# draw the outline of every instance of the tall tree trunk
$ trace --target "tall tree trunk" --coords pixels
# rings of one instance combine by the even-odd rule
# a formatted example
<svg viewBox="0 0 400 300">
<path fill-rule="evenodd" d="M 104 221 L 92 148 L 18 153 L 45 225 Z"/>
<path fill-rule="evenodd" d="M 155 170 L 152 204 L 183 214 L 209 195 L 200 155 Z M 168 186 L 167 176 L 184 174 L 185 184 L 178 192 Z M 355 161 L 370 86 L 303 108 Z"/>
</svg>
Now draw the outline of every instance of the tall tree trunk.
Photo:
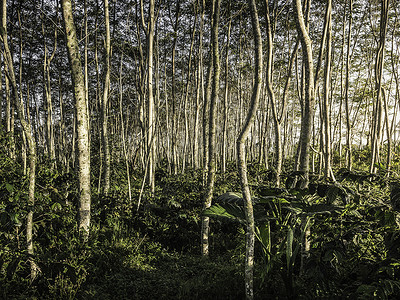
<svg viewBox="0 0 400 300">
<path fill-rule="evenodd" d="M 314 88 L 314 73 L 312 49 L 312 43 L 308 33 L 303 13 L 302 2 L 301 0 L 294 0 L 296 16 L 296 23 L 302 46 L 303 55 L 305 71 L 305 84 L 304 107 L 302 116 L 300 137 L 299 146 L 299 171 L 304 172 L 304 179 L 301 184 L 301 188 L 307 187 L 309 182 L 309 153 L 312 129 L 312 122 L 313 118 L 315 97 Z"/>
<path fill-rule="evenodd" d="M 295 55 L 297 51 L 298 45 L 297 41 L 294 51 L 291 56 L 288 69 L 288 73 L 286 81 L 283 95 L 283 99 L 280 112 L 278 112 L 278 106 L 276 100 L 274 89 L 272 84 L 273 76 L 273 30 L 270 17 L 269 5 L 269 1 L 265 1 L 266 10 L 265 14 L 267 37 L 267 51 L 266 82 L 266 86 L 269 98 L 271 102 L 272 113 L 275 129 L 275 158 L 276 184 L 279 188 L 280 184 L 280 178 L 282 170 L 283 157 L 283 153 L 281 131 L 281 125 L 286 111 L 287 101 L 286 96 L 290 81 L 290 75 Z"/>
<path fill-rule="evenodd" d="M 36 153 L 36 143 L 32 134 L 31 128 L 29 120 L 29 115 L 25 117 L 24 109 L 24 105 L 20 98 L 20 92 L 18 89 L 12 57 L 10 49 L 8 45 L 7 28 L 7 5 L 6 0 L 3 0 L 1 8 L 2 10 L 1 14 L 2 22 L 1 38 L 4 46 L 4 60 L 7 67 L 8 76 L 12 87 L 13 97 L 13 103 L 17 109 L 18 117 L 22 126 L 23 134 L 25 137 L 28 145 L 29 157 L 29 172 L 28 177 L 29 179 L 27 216 L 26 233 L 27 250 L 30 266 L 30 277 L 32 282 L 36 278 L 40 270 L 36 263 L 34 258 L 33 235 L 33 217 L 35 201 L 36 168 L 36 162 L 37 158 Z M 20 58 L 22 61 L 22 56 Z"/>
<path fill-rule="evenodd" d="M 152 195 L 154 195 L 155 191 L 155 145 L 155 111 L 154 107 L 153 84 L 153 54 L 154 40 L 155 18 L 155 0 L 150 0 L 149 4 L 149 8 L 148 23 L 146 27 L 144 20 L 143 4 L 143 0 L 141 0 L 141 15 L 143 28 L 145 29 L 147 41 L 147 80 L 146 84 L 147 90 L 147 148 L 148 163 L 147 165 L 148 171 L 148 179 Z"/>
<path fill-rule="evenodd" d="M 203 129 L 203 186 L 207 185 L 208 170 L 209 162 L 209 149 L 208 136 L 209 136 L 207 123 L 208 125 L 209 110 L 211 98 L 212 87 L 213 61 L 213 55 L 211 54 L 212 50 L 212 43 L 210 46 L 209 56 L 207 66 L 207 74 L 206 81 L 205 90 L 202 91 L 203 99 L 203 117 L 202 121 Z M 215 5 L 215 1 L 212 1 L 212 9 L 211 14 L 214 15 Z M 202 8 L 204 13 L 206 9 L 206 5 L 205 0 L 203 0 Z M 211 29 L 213 26 L 213 18 L 211 18 Z M 202 88 L 204 89 L 204 84 Z"/>
<path fill-rule="evenodd" d="M 9 80 L 6 74 L 5 77 L 5 92 L 6 104 L 5 109 L 6 109 L 5 113 L 6 125 L 6 131 L 10 138 L 10 145 L 8 149 L 8 152 L 11 159 L 15 159 L 15 149 L 14 128 L 14 105 L 12 105 L 11 94 L 10 96 Z M 4 59 L 4 65 L 5 73 L 7 73 L 7 69 L 8 67 L 7 62 L 5 57 Z"/>
<path fill-rule="evenodd" d="M 204 21 L 205 9 L 203 4 L 198 3 L 197 5 L 201 7 L 201 13 L 199 33 L 198 59 L 197 81 L 196 98 L 196 106 L 194 126 L 194 140 L 193 145 L 194 167 L 196 169 L 198 169 L 200 165 L 199 148 L 199 138 L 200 116 L 200 95 L 203 100 L 204 104 L 204 98 L 203 75 L 203 43 L 202 38 L 203 40 Z"/>
<path fill-rule="evenodd" d="M 125 159 L 125 163 L 127 179 L 128 189 L 129 203 L 131 206 L 132 200 L 131 186 L 130 175 L 129 160 L 127 148 L 126 144 L 125 133 L 124 117 L 123 110 L 123 79 L 122 81 L 123 75 L 123 53 L 121 53 L 120 63 L 119 78 L 119 108 L 121 124 L 121 137 L 122 141 L 123 153 Z"/>
<path fill-rule="evenodd" d="M 382 114 L 383 106 L 382 99 L 383 89 L 382 85 L 383 77 L 384 60 L 385 56 L 385 46 L 387 27 L 388 15 L 390 0 L 381 0 L 381 8 L 380 31 L 380 36 L 378 48 L 376 56 L 375 65 L 375 81 L 376 99 L 376 103 L 375 107 L 371 140 L 372 144 L 371 155 L 370 172 L 375 173 L 377 169 L 376 164 L 380 159 L 380 143 L 382 131 Z"/>
<path fill-rule="evenodd" d="M 186 157 L 188 152 L 187 150 L 189 142 L 189 125 L 188 114 L 189 96 L 189 92 L 191 80 L 191 76 L 192 60 L 194 45 L 196 29 L 197 17 L 197 12 L 196 14 L 197 9 L 196 4 L 194 8 L 195 19 L 193 23 L 193 25 L 191 41 L 189 53 L 188 64 L 188 70 L 185 88 L 184 105 L 184 115 L 185 129 L 185 133 L 183 149 L 183 158 L 182 173 L 184 173 L 187 159 Z"/>
<path fill-rule="evenodd" d="M 325 17 L 325 20 L 327 32 L 326 54 L 325 63 L 324 86 L 324 90 L 322 110 L 323 119 L 322 119 L 324 126 L 323 125 L 324 132 L 323 136 L 324 140 L 324 149 L 323 147 L 325 170 L 325 177 L 328 178 L 335 179 L 332 171 L 331 164 L 331 138 L 330 105 L 329 97 L 330 93 L 331 73 L 331 58 L 332 54 L 331 41 L 331 29 L 332 1 L 328 0 Z"/>
<path fill-rule="evenodd" d="M 85 94 L 85 85 L 80 56 L 79 48 L 72 11 L 71 0 L 61 0 L 64 24 L 66 34 L 68 55 L 69 59 L 74 92 L 76 111 L 77 134 L 78 146 L 79 178 L 79 192 L 80 196 L 79 203 L 79 229 L 84 239 L 87 240 L 89 236 L 90 222 L 91 191 L 90 190 L 90 155 L 88 109 Z"/>
<path fill-rule="evenodd" d="M 102 108 L 102 145 L 104 174 L 103 175 L 103 193 L 108 194 L 110 187 L 110 167 L 111 161 L 109 144 L 108 123 L 109 92 L 110 86 L 110 59 L 111 51 L 110 32 L 109 9 L 109 0 L 104 0 L 104 7 L 105 29 L 105 60 L 104 64 L 105 68 L 104 81 L 103 91 Z"/>
<path fill-rule="evenodd" d="M 245 271 L 245 289 L 246 299 L 253 299 L 254 295 L 253 286 L 254 258 L 255 226 L 253 210 L 253 206 L 247 175 L 246 151 L 245 146 L 246 141 L 255 118 L 258 107 L 262 81 L 262 43 L 258 15 L 255 0 L 249 0 L 248 3 L 250 7 L 251 16 L 255 47 L 255 73 L 254 84 L 252 92 L 250 107 L 243 127 L 237 140 L 237 150 L 238 168 L 240 176 L 246 219 L 246 248 Z"/>
<path fill-rule="evenodd" d="M 349 100 L 349 84 L 350 52 L 351 40 L 352 20 L 353 0 L 349 0 L 349 19 L 348 30 L 347 43 L 346 64 L 345 87 L 345 104 L 346 118 L 346 122 L 347 134 L 346 132 L 347 158 L 346 166 L 350 171 L 352 168 L 352 154 L 351 131 L 351 123 L 350 119 Z M 339 131 L 341 135 L 341 130 L 339 130 Z M 341 143 L 340 139 L 339 141 L 340 145 Z"/>
<path fill-rule="evenodd" d="M 219 48 L 218 39 L 219 19 L 221 0 L 213 0 L 213 22 L 211 35 L 212 47 L 213 76 L 212 85 L 212 93 L 210 101 L 208 140 L 208 166 L 207 187 L 205 191 L 203 209 L 210 208 L 213 195 L 216 171 L 215 143 L 216 125 L 216 118 L 218 97 L 219 89 L 220 71 Z M 202 217 L 201 249 L 203 257 L 209 254 L 209 217 Z"/>
<path fill-rule="evenodd" d="M 221 171 L 224 175 L 226 171 L 227 151 L 227 137 L 228 117 L 228 113 L 229 105 L 228 107 L 229 85 L 229 49 L 230 45 L 231 27 L 232 19 L 230 18 L 229 20 L 227 38 L 226 46 L 225 67 L 225 88 L 223 104 L 223 127 L 222 140 L 221 163 Z M 228 13 L 230 13 L 231 5 L 231 1 L 229 1 Z"/>
<path fill-rule="evenodd" d="M 42 22 L 42 31 L 44 39 L 44 52 L 43 75 L 43 80 L 44 94 L 46 101 L 46 137 L 48 156 L 52 161 L 52 165 L 55 166 L 55 149 L 53 119 L 53 114 L 51 88 L 50 65 L 55 55 L 57 47 L 57 30 L 55 30 L 54 39 L 54 48 L 52 54 L 48 57 L 48 51 L 45 38 L 45 26 Z"/>
<path fill-rule="evenodd" d="M 175 65 L 176 59 L 176 51 L 177 39 L 178 35 L 177 33 L 179 24 L 180 10 L 180 1 L 178 1 L 176 5 L 175 17 L 175 21 L 173 26 L 174 30 L 174 38 L 173 42 L 171 63 L 172 73 L 171 77 L 172 83 L 172 129 L 172 140 L 172 166 L 174 176 L 178 173 L 178 153 L 177 146 L 178 126 L 179 128 L 177 113 L 177 99 L 178 99 L 176 91 Z"/>
</svg>

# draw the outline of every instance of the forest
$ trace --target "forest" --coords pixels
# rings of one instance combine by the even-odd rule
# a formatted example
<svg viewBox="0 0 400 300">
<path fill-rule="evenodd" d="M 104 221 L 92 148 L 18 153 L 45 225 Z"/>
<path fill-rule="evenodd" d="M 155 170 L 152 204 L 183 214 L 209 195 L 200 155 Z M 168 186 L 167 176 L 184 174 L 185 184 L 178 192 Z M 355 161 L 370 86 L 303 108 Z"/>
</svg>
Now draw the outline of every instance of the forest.
<svg viewBox="0 0 400 300">
<path fill-rule="evenodd" d="M 400 7 L 396 1 L 383 0 L 13 0 L 2 0 L 0 40 L 0 299 L 400 299 Z"/>
</svg>

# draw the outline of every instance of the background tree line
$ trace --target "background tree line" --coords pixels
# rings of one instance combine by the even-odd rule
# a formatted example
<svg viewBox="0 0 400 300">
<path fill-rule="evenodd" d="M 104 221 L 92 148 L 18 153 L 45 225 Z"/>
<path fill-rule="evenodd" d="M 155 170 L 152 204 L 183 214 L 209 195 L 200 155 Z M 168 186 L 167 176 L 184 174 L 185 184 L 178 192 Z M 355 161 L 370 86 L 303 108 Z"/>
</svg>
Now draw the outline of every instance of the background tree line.
<svg viewBox="0 0 400 300">
<path fill-rule="evenodd" d="M 101 170 L 93 170 L 101 185 L 107 192 L 110 160 L 127 160 L 129 166 L 143 169 L 150 165 L 147 180 L 153 181 L 154 165 L 165 165 L 171 174 L 202 167 L 206 160 L 206 145 L 210 81 L 213 75 L 208 66 L 211 56 L 211 5 L 204 1 L 154 3 L 154 16 L 148 4 L 131 1 L 110 2 L 106 15 L 103 2 L 86 0 L 72 3 L 84 73 L 90 121 L 90 134 L 93 162 L 102 161 Z M 306 96 L 305 54 L 299 44 L 293 5 L 284 1 L 257 3 L 264 51 L 263 78 L 260 107 L 248 144 L 249 160 L 258 160 L 280 172 L 282 161 L 295 156 L 304 115 L 311 114 L 311 169 L 316 172 L 322 172 L 323 153 L 334 151 L 334 159 L 342 166 L 351 167 L 352 152 L 368 146 L 378 154 L 372 163 L 380 162 L 388 167 L 397 139 L 398 53 L 397 10 L 394 4 L 369 1 L 338 1 L 327 13 L 327 4 L 317 1 L 304 5 L 305 23 L 313 44 L 314 92 L 310 113 L 304 113 Z M 10 1 L 7 5 L 7 36 L 16 76 L 16 84 L 29 119 L 40 159 L 48 158 L 67 170 L 75 166 L 76 130 L 74 107 L 60 4 L 55 1 Z M 235 140 L 243 122 L 253 82 L 254 61 L 252 31 L 246 2 L 228 2 L 221 5 L 219 35 L 221 70 L 216 117 L 216 157 L 218 170 L 225 170 L 227 162 L 236 160 Z M 7 132 L 18 131 L 12 98 L 12 84 L 4 68 L 2 80 L 2 123 Z M 16 140 L 9 153 L 25 146 Z M 332 150 L 325 150 L 327 134 Z M 154 40 L 150 48 L 148 39 L 152 36 Z"/>
</svg>

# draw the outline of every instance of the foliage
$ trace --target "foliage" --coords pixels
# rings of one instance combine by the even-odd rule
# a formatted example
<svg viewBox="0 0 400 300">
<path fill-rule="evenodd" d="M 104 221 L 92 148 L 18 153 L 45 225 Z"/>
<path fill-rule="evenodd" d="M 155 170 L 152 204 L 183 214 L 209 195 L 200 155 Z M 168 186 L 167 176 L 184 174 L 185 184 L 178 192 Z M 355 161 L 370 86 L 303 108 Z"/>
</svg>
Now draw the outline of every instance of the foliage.
<svg viewBox="0 0 400 300">
<path fill-rule="evenodd" d="M 400 246 L 397 206 L 399 190 L 398 181 L 391 181 L 390 188 L 379 177 L 364 173 L 349 172 L 341 169 L 338 175 L 342 183 L 330 183 L 313 181 L 307 190 L 288 190 L 263 187 L 257 189 L 258 194 L 253 197 L 257 239 L 259 243 L 260 265 L 258 270 L 260 278 L 261 290 L 268 293 L 272 285 L 281 290 L 281 294 L 288 298 L 297 297 L 313 298 L 324 297 L 344 298 L 349 297 L 387 299 L 400 294 L 398 277 L 399 271 L 398 263 Z M 245 223 L 241 194 L 225 193 L 217 198 L 215 204 L 204 211 L 204 215 L 225 220 L 235 221 L 241 224 Z M 306 251 L 306 242 L 310 242 L 310 249 Z"/>
<path fill-rule="evenodd" d="M 152 196 L 146 188 L 140 212 L 134 210 L 139 191 L 143 174 L 136 170 L 132 175 L 133 203 L 129 202 L 127 194 L 127 181 L 123 166 L 113 165 L 112 187 L 108 196 L 92 190 L 92 228 L 88 243 L 82 243 L 77 230 L 77 179 L 75 173 L 52 167 L 52 162 L 44 162 L 38 166 L 34 229 L 35 259 L 41 270 L 39 278 L 30 283 L 28 258 L 25 248 L 25 229 L 27 190 L 27 179 L 19 163 L 9 158 L 5 147 L 0 154 L 0 298 L 9 299 L 116 299 L 189 299 L 241 299 L 244 295 L 242 285 L 245 247 L 244 240 L 245 231 L 242 194 L 228 191 L 241 189 L 234 165 L 228 167 L 227 174 L 217 174 L 214 205 L 202 212 L 203 175 L 201 171 L 189 170 L 184 174 L 170 176 L 166 169 L 157 169 L 156 193 Z M 398 206 L 400 191 L 398 178 L 372 175 L 367 173 L 342 170 L 337 174 L 338 182 L 328 182 L 313 178 L 307 190 L 276 188 L 272 185 L 273 177 L 270 171 L 255 163 L 249 166 L 250 181 L 255 192 L 253 197 L 257 230 L 256 266 L 255 275 L 255 299 L 276 298 L 374 298 L 390 299 L 400 296 L 400 243 Z M 211 255 L 208 259 L 201 258 L 199 246 L 200 218 L 201 213 L 211 217 L 210 251 Z M 294 174 L 284 174 L 286 180 Z"/>
</svg>

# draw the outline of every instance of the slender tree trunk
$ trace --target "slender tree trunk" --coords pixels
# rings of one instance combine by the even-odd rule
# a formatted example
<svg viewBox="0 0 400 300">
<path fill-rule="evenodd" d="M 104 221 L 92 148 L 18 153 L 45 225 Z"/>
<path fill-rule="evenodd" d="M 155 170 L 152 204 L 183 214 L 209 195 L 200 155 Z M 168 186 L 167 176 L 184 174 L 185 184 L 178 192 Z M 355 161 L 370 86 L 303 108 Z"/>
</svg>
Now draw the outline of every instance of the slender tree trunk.
<svg viewBox="0 0 400 300">
<path fill-rule="evenodd" d="M 352 16 L 353 0 L 349 0 L 349 19 L 348 30 L 347 43 L 346 64 L 345 87 L 345 102 L 346 120 L 346 124 L 347 132 L 346 136 L 347 154 L 347 159 L 346 166 L 350 171 L 352 168 L 352 155 L 351 130 L 351 126 L 349 106 L 349 79 L 350 57 L 351 36 L 352 22 Z M 339 143 L 341 142 L 339 139 Z M 341 135 L 341 130 L 340 133 Z"/>
<path fill-rule="evenodd" d="M 294 0 L 296 15 L 296 22 L 302 46 L 305 71 L 305 84 L 304 107 L 301 124 L 300 140 L 299 151 L 300 149 L 299 162 L 299 170 L 304 173 L 304 179 L 301 184 L 302 189 L 303 188 L 307 187 L 309 182 L 309 153 L 312 129 L 312 122 L 313 118 L 315 97 L 314 88 L 314 73 L 312 49 L 312 43 L 308 33 L 304 18 L 301 0 Z"/>
<path fill-rule="evenodd" d="M 387 149 L 386 166 L 387 176 L 389 177 L 391 169 L 392 141 L 392 136 L 390 128 L 389 119 L 388 103 L 385 91 L 386 90 L 382 89 L 382 93 L 384 109 L 385 116 L 384 123 L 385 121 L 387 140 Z"/>
<path fill-rule="evenodd" d="M 119 76 L 119 105 L 121 125 L 121 136 L 123 149 L 123 153 L 125 160 L 126 173 L 127 177 L 128 189 L 129 203 L 131 206 L 132 200 L 131 185 L 130 178 L 130 174 L 129 161 L 127 148 L 126 144 L 125 133 L 124 116 L 123 111 L 123 83 L 122 79 L 123 75 L 123 53 L 121 53 L 120 65 Z"/>
<path fill-rule="evenodd" d="M 191 78 L 192 59 L 194 46 L 197 18 L 197 12 L 196 14 L 197 7 L 194 7 L 195 11 L 194 13 L 196 16 L 193 25 L 191 41 L 189 53 L 188 64 L 188 70 L 186 83 L 185 87 L 184 108 L 184 112 L 185 132 L 185 136 L 183 150 L 183 158 L 182 173 L 184 173 L 186 164 L 187 156 L 188 151 L 187 150 L 189 143 L 189 122 L 188 115 L 187 110 L 188 112 L 189 98 L 189 93 Z"/>
<path fill-rule="evenodd" d="M 331 40 L 331 29 L 332 1 L 328 0 L 325 17 L 325 19 L 327 30 L 327 37 L 326 54 L 325 63 L 324 86 L 324 95 L 322 108 L 324 135 L 323 133 L 324 141 L 324 155 L 325 173 L 325 177 L 328 178 L 334 179 L 334 175 L 332 171 L 331 164 L 331 137 L 330 132 L 331 128 L 330 115 L 330 101 L 329 101 L 331 77 L 331 59 L 332 55 Z"/>
<path fill-rule="evenodd" d="M 150 0 L 149 7 L 149 11 L 148 22 L 146 31 L 147 43 L 147 96 L 148 100 L 147 105 L 147 117 L 148 121 L 147 136 L 147 145 L 149 161 L 148 166 L 148 175 L 150 187 L 153 196 L 155 192 L 155 147 L 155 111 L 154 107 L 153 84 L 153 52 L 154 40 L 155 18 L 155 0 Z M 143 28 L 146 28 L 144 22 L 143 4 L 143 0 L 141 0 L 142 20 Z"/>
<path fill-rule="evenodd" d="M 383 108 L 382 99 L 383 89 L 382 85 L 383 77 L 383 72 L 385 53 L 385 46 L 387 27 L 388 15 L 390 0 L 381 0 L 381 8 L 380 31 L 380 36 L 378 48 L 376 56 L 375 65 L 375 81 L 376 99 L 376 103 L 375 107 L 371 140 L 372 143 L 371 156 L 370 172 L 375 173 L 377 169 L 376 164 L 380 159 L 380 144 L 382 129 L 382 112 Z"/>
<path fill-rule="evenodd" d="M 172 82 L 172 137 L 172 166 L 174 176 L 178 173 L 178 155 L 177 144 L 178 126 L 179 128 L 176 105 L 177 107 L 177 103 L 176 82 L 175 70 L 177 37 L 178 37 L 177 31 L 178 31 L 180 12 L 180 1 L 178 1 L 176 5 L 174 28 L 174 34 L 175 34 L 173 42 L 171 63 L 172 65 L 172 74 L 171 78 Z"/>
<path fill-rule="evenodd" d="M 61 72 L 60 72 L 58 81 L 59 91 L 59 97 L 58 95 L 59 101 L 60 118 L 59 133 L 59 149 L 60 147 L 59 156 L 59 160 L 63 166 L 67 169 L 67 154 L 68 150 L 66 142 L 65 131 L 66 131 L 65 122 L 65 109 L 63 99 L 63 91 L 61 83 Z"/>
<path fill-rule="evenodd" d="M 275 92 L 272 84 L 273 76 L 273 37 L 271 20 L 270 19 L 269 2 L 265 1 L 266 12 L 265 15 L 267 35 L 267 49 L 266 84 L 268 95 L 271 102 L 272 113 L 275 129 L 275 156 L 276 186 L 280 187 L 280 178 L 282 170 L 283 157 L 283 153 L 281 131 L 281 126 L 284 115 L 285 117 L 286 105 L 287 99 L 286 101 L 287 90 L 289 85 L 290 79 L 290 74 L 293 63 L 294 57 L 294 53 L 297 53 L 298 41 L 297 43 L 289 63 L 289 69 L 284 91 L 281 112 L 278 113 L 278 106 L 276 102 Z"/>
<path fill-rule="evenodd" d="M 197 83 L 196 98 L 196 106 L 194 128 L 194 140 L 193 145 L 194 167 L 196 169 L 198 169 L 200 165 L 199 150 L 199 138 L 200 116 L 200 95 L 203 100 L 204 104 L 204 99 L 203 76 L 203 40 L 204 20 L 205 10 L 203 2 L 201 8 L 201 15 L 199 32 L 198 63 Z M 197 5 L 200 6 L 200 4 Z"/>
<path fill-rule="evenodd" d="M 227 146 L 228 148 L 227 142 L 228 142 L 227 138 L 228 116 L 229 108 L 228 104 L 229 88 L 229 49 L 230 43 L 231 27 L 232 19 L 230 18 L 229 20 L 227 38 L 226 46 L 225 67 L 225 88 L 223 104 L 223 127 L 222 140 L 221 163 L 221 169 L 223 175 L 226 171 L 227 155 Z M 231 5 L 231 1 L 229 1 L 229 5 L 228 12 L 230 12 Z"/>
<path fill-rule="evenodd" d="M 8 149 L 8 152 L 11 159 L 15 159 L 15 150 L 14 129 L 14 105 L 12 105 L 12 102 L 10 94 L 9 84 L 9 80 L 7 76 L 5 74 L 5 91 L 4 89 L 6 101 L 5 109 L 6 131 L 10 138 L 10 145 Z M 7 73 L 7 69 L 8 67 L 7 62 L 5 57 L 4 59 L 4 65 L 5 73 Z"/>
<path fill-rule="evenodd" d="M 52 54 L 48 58 L 48 51 L 45 38 L 45 26 L 42 22 L 42 31 L 44 39 L 44 52 L 43 75 L 44 97 L 46 100 L 46 137 L 48 156 L 52 161 L 52 165 L 55 166 L 55 149 L 53 119 L 53 114 L 51 88 L 50 65 L 55 55 L 57 47 L 57 30 L 55 30 L 54 43 L 54 48 Z"/>
<path fill-rule="evenodd" d="M 2 20 L 2 24 L 1 37 L 4 48 L 4 56 L 5 64 L 7 67 L 8 76 L 13 90 L 13 103 L 17 109 L 18 117 L 22 126 L 23 134 L 25 137 L 28 145 L 29 157 L 29 172 L 28 177 L 29 179 L 27 217 L 26 232 L 27 252 L 29 257 L 30 267 L 30 277 L 32 282 L 36 278 L 40 270 L 35 261 L 34 257 L 33 234 L 33 217 L 35 201 L 36 168 L 36 162 L 37 158 L 36 153 L 36 143 L 32 134 L 31 128 L 29 120 L 29 115 L 25 118 L 24 105 L 20 98 L 20 92 L 18 89 L 11 52 L 8 45 L 7 28 L 7 5 L 6 0 L 3 0 L 1 8 L 2 10 L 1 16 Z M 20 58 L 22 61 L 22 56 Z"/>
<path fill-rule="evenodd" d="M 219 47 L 218 40 L 219 18 L 221 0 L 213 0 L 213 22 L 211 35 L 212 47 L 213 74 L 212 87 L 212 93 L 210 101 L 208 140 L 208 166 L 207 187 L 205 191 L 203 209 L 210 208 L 213 195 L 216 171 L 216 161 L 215 152 L 216 144 L 215 140 L 216 130 L 216 118 L 219 87 L 220 73 Z M 209 217 L 203 217 L 202 219 L 201 248 L 203 257 L 209 254 Z"/>
<path fill-rule="evenodd" d="M 69 59 L 74 92 L 76 111 L 77 132 L 78 146 L 79 178 L 79 189 L 80 195 L 79 204 L 79 229 L 84 239 L 87 240 L 89 236 L 90 222 L 91 190 L 90 192 L 90 156 L 89 133 L 88 110 L 85 94 L 85 90 L 84 75 L 83 75 L 78 42 L 76 32 L 72 11 L 71 0 L 61 0 L 63 13 L 64 25 L 66 34 L 68 55 Z"/>
<path fill-rule="evenodd" d="M 249 134 L 252 125 L 255 119 L 258 107 L 262 81 L 262 43 L 258 15 L 255 0 L 249 0 L 249 2 L 255 46 L 255 73 L 254 84 L 252 92 L 250 107 L 243 127 L 237 140 L 238 169 L 239 171 L 243 196 L 246 220 L 246 249 L 245 272 L 245 289 L 246 299 L 253 299 L 254 295 L 253 286 L 254 258 L 255 227 L 253 210 L 253 206 L 247 175 L 246 151 L 245 146 L 246 140 Z"/>
<path fill-rule="evenodd" d="M 208 138 L 209 134 L 207 125 L 209 121 L 208 117 L 210 104 L 211 99 L 212 85 L 211 86 L 213 71 L 213 55 L 211 55 L 212 47 L 211 43 L 209 57 L 207 67 L 207 74 L 205 90 L 206 91 L 202 91 L 203 99 L 203 118 L 202 122 L 203 128 L 203 186 L 207 186 L 207 179 L 209 171 L 208 169 L 209 163 L 209 145 Z M 212 1 L 212 16 L 214 13 L 215 7 L 215 3 L 216 2 Z M 203 14 L 206 8 L 205 0 L 203 0 Z M 213 20 L 211 20 L 211 27 L 213 27 Z"/>
<path fill-rule="evenodd" d="M 110 187 L 110 169 L 111 161 L 109 144 L 108 123 L 109 92 L 110 86 L 110 59 L 111 51 L 110 32 L 109 9 L 109 0 L 104 0 L 104 7 L 105 29 L 105 60 L 104 65 L 105 69 L 104 80 L 103 92 L 102 107 L 102 137 L 103 165 L 104 169 L 103 180 L 103 193 L 108 194 Z"/>
</svg>

